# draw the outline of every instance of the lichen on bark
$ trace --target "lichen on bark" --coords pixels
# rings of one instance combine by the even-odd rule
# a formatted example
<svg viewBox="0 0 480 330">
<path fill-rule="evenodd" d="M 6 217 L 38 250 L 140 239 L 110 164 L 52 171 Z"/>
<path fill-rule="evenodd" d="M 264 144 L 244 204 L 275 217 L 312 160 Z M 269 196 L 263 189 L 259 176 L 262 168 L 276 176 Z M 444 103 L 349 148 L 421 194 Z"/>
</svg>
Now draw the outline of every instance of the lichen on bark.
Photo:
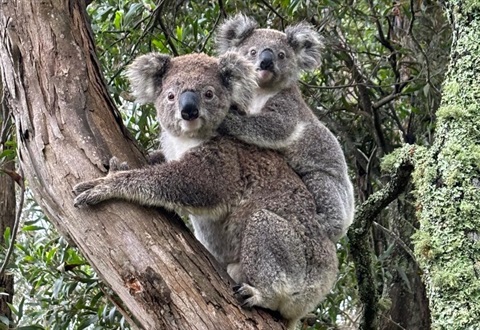
<svg viewBox="0 0 480 330">
<path fill-rule="evenodd" d="M 452 22 L 454 37 L 451 53 L 451 63 L 445 80 L 441 107 L 437 113 L 436 139 L 432 147 L 417 160 L 414 175 L 414 182 L 416 187 L 417 209 L 421 227 L 414 237 L 416 255 L 423 269 L 429 297 L 432 317 L 432 329 L 478 329 L 480 317 L 480 125 L 480 69 L 478 65 L 480 58 L 480 7 L 477 1 L 446 1 L 446 13 Z"/>
</svg>

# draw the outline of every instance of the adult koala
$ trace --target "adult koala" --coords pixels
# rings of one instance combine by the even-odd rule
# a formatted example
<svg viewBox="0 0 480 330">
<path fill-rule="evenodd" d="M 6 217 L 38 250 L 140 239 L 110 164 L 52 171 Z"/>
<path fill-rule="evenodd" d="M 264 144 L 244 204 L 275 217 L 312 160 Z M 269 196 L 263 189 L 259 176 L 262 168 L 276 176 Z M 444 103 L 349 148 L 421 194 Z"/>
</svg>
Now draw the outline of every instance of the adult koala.
<svg viewBox="0 0 480 330">
<path fill-rule="evenodd" d="M 226 269 L 230 276 L 237 282 L 236 293 L 246 307 L 257 306 L 279 311 L 293 330 L 298 319 L 317 306 L 333 286 L 337 271 L 337 261 L 334 244 L 328 239 L 315 219 L 315 206 L 313 198 L 297 175 L 277 153 L 244 143 L 232 137 L 218 135 L 217 129 L 232 105 L 245 109 L 255 86 L 255 74 L 250 64 L 235 53 L 227 53 L 218 59 L 201 54 L 186 55 L 175 58 L 153 52 L 136 59 L 127 72 L 138 101 L 155 103 L 158 119 L 162 129 L 161 143 L 167 162 L 139 169 L 111 171 L 106 177 L 78 184 L 74 188 L 76 206 L 95 204 L 108 199 L 119 198 L 146 205 L 165 207 L 190 216 L 196 236 Z M 117 169 L 117 163 L 113 161 L 110 168 Z"/>
<path fill-rule="evenodd" d="M 221 133 L 232 135 L 245 142 L 262 147 L 280 151 L 293 169 L 299 174 L 308 189 L 315 196 L 317 219 L 325 229 L 329 238 L 335 242 L 345 234 L 353 220 L 354 210 L 354 201 L 353 188 L 348 176 L 345 158 L 340 145 L 332 133 L 319 121 L 303 99 L 297 84 L 297 80 L 301 70 L 314 70 L 319 64 L 322 45 L 318 34 L 310 25 L 303 23 L 286 28 L 285 33 L 271 29 L 259 29 L 255 21 L 240 14 L 222 23 L 215 39 L 219 55 L 229 51 L 236 51 L 253 64 L 257 73 L 258 86 L 246 117 L 237 112 L 233 111 L 228 115 L 220 128 Z"/>
</svg>

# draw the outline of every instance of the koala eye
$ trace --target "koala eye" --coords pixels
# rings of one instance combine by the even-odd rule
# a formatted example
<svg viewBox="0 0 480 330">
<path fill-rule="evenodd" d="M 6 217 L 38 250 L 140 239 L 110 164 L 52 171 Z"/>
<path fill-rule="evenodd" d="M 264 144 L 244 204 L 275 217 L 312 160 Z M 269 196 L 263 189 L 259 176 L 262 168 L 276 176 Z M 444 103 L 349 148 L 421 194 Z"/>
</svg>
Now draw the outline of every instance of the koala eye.
<svg viewBox="0 0 480 330">
<path fill-rule="evenodd" d="M 167 96 L 167 98 L 169 101 L 173 101 L 175 98 L 175 96 L 173 92 L 169 92 Z"/>
<path fill-rule="evenodd" d="M 251 49 L 250 51 L 250 55 L 253 56 L 255 56 L 257 52 L 255 49 Z"/>
<path fill-rule="evenodd" d="M 204 96 L 208 99 L 212 99 L 214 95 L 213 91 L 209 89 L 210 90 L 205 91 Z"/>
<path fill-rule="evenodd" d="M 280 59 L 284 59 L 285 57 L 285 53 L 283 52 L 279 52 L 278 55 L 279 60 Z"/>
</svg>

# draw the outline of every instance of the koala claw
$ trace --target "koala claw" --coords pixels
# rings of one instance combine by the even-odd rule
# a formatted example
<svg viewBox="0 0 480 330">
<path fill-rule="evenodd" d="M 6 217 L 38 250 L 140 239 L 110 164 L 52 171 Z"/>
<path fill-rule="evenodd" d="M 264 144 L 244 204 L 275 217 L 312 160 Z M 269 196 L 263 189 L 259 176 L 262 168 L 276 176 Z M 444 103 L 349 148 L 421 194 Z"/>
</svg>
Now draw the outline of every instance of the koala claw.
<svg viewBox="0 0 480 330">
<path fill-rule="evenodd" d="M 232 290 L 233 290 L 235 294 L 240 290 L 242 286 L 241 284 L 236 284 L 238 285 L 234 285 L 232 288 Z"/>
<path fill-rule="evenodd" d="M 84 192 L 92 189 L 100 184 L 102 184 L 104 180 L 103 178 L 99 178 L 101 179 L 97 179 L 89 181 L 82 182 L 78 184 L 73 187 L 73 193 L 78 196 L 79 195 Z"/>
<path fill-rule="evenodd" d="M 249 309 L 255 305 L 255 295 L 256 293 L 254 288 L 246 284 L 243 284 L 239 285 L 235 285 L 233 288 L 235 296 L 241 305 L 242 309 L 243 308 Z"/>
<path fill-rule="evenodd" d="M 102 201 L 103 200 L 102 195 L 99 191 L 97 191 L 94 189 L 90 189 L 78 195 L 74 200 L 74 207 L 79 207 L 85 205 L 94 205 Z"/>
</svg>

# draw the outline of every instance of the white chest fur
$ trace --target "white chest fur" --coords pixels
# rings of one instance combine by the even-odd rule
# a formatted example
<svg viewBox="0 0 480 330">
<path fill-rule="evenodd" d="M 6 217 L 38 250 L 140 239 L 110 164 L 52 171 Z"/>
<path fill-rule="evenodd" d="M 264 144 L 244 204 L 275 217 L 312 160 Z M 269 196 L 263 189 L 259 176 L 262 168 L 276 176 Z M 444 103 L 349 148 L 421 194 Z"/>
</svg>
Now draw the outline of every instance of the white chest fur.
<svg viewBox="0 0 480 330">
<path fill-rule="evenodd" d="M 163 153 L 167 161 L 178 160 L 187 152 L 192 148 L 196 147 L 200 145 L 206 141 L 203 139 L 184 137 L 180 137 L 174 136 L 166 131 L 162 131 L 160 139 Z"/>
<path fill-rule="evenodd" d="M 272 92 L 257 90 L 254 95 L 249 108 L 249 113 L 252 114 L 257 114 L 261 112 L 264 106 L 268 100 L 272 97 L 277 94 L 277 91 Z"/>
</svg>

